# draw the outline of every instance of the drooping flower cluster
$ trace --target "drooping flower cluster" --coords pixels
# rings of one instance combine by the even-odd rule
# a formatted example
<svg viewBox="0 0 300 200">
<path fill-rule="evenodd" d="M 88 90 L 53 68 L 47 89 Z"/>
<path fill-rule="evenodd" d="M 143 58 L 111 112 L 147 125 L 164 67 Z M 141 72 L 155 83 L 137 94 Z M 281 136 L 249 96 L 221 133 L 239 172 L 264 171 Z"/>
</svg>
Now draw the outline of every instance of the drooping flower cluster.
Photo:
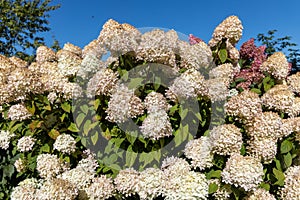
<svg viewBox="0 0 300 200">
<path fill-rule="evenodd" d="M 266 190 L 262 188 L 259 188 L 249 193 L 245 199 L 246 200 L 257 200 L 262 198 L 262 197 L 266 200 L 276 200 L 276 198 Z"/>
</svg>

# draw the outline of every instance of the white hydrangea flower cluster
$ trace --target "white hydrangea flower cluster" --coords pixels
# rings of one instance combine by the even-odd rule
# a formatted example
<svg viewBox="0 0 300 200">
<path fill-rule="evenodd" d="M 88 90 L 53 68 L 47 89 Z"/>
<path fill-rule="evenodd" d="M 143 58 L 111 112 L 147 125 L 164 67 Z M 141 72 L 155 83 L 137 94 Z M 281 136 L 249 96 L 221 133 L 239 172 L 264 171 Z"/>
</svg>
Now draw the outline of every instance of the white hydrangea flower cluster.
<svg viewBox="0 0 300 200">
<path fill-rule="evenodd" d="M 217 45 L 223 38 L 227 38 L 229 42 L 233 45 L 235 45 L 240 39 L 242 35 L 243 27 L 241 22 L 237 16 L 229 16 L 221 23 L 216 27 L 213 34 L 213 38 L 209 41 L 209 45 L 212 46 L 212 47 Z"/>
<path fill-rule="evenodd" d="M 157 110 L 159 111 L 149 113 L 145 119 L 140 127 L 140 129 L 144 137 L 152 139 L 157 140 L 163 137 L 167 137 L 172 135 L 172 129 L 168 114 L 163 110 Z"/>
<path fill-rule="evenodd" d="M 214 127 L 211 131 L 209 137 L 210 142 L 211 146 L 212 152 L 221 155 L 230 155 L 238 153 L 240 153 L 241 148 L 243 143 L 242 133 L 241 133 L 239 128 L 232 124 L 225 124 Z"/>
<path fill-rule="evenodd" d="M 251 91 L 246 90 L 241 93 L 235 96 L 232 96 L 224 105 L 225 111 L 227 115 L 236 117 L 236 119 L 245 123 L 252 120 L 255 116 L 259 115 L 263 112 L 262 111 L 261 99 L 260 99 L 258 94 Z"/>
<path fill-rule="evenodd" d="M 70 135 L 66 134 L 60 134 L 56 139 L 53 145 L 53 148 L 61 152 L 66 154 L 70 154 L 76 151 L 76 142 L 74 138 Z"/>
<path fill-rule="evenodd" d="M 68 168 L 68 166 L 63 162 L 55 155 L 49 154 L 42 154 L 38 155 L 36 162 L 37 164 L 37 166 L 36 168 L 39 173 L 40 177 L 47 179 L 50 179 L 67 170 Z"/>
<path fill-rule="evenodd" d="M 144 101 L 144 105 L 147 110 L 148 113 L 153 113 L 159 110 L 161 110 L 168 111 L 170 107 L 169 103 L 168 105 L 166 98 L 161 94 L 153 91 L 147 95 Z"/>
<path fill-rule="evenodd" d="M 36 139 L 31 136 L 25 136 L 21 138 L 18 141 L 17 145 L 17 149 L 21 152 L 26 152 L 31 151 L 36 141 Z"/>
<path fill-rule="evenodd" d="M 226 100 L 226 99 L 228 96 L 229 90 L 228 88 L 229 84 L 229 80 L 226 78 L 215 78 L 211 79 L 205 80 L 205 85 L 207 86 L 208 90 L 208 96 L 212 102 L 221 101 Z"/>
<path fill-rule="evenodd" d="M 162 164 L 161 168 L 163 172 L 162 191 L 162 196 L 169 200 L 192 199 L 207 199 L 208 195 L 208 182 L 204 174 L 198 172 L 190 171 L 191 168 L 187 162 L 181 158 L 169 157 L 164 160 Z"/>
<path fill-rule="evenodd" d="M 281 190 L 281 198 L 287 200 L 292 200 L 299 199 L 300 195 L 300 166 L 293 166 L 289 168 L 288 169 L 285 173 L 284 187 Z"/>
<path fill-rule="evenodd" d="M 166 93 L 167 98 L 171 99 L 171 100 L 176 102 L 181 99 L 183 99 L 194 98 L 200 96 L 207 96 L 208 94 L 208 89 L 205 84 L 204 81 L 205 80 L 203 76 L 202 76 L 200 72 L 194 69 L 189 69 L 183 73 L 178 77 L 174 80 L 174 82 L 168 89 Z M 171 98 L 175 95 L 176 99 Z"/>
<path fill-rule="evenodd" d="M 293 74 L 287 77 L 287 84 L 290 90 L 297 94 L 300 94 L 300 72 L 295 73 L 297 74 Z"/>
<path fill-rule="evenodd" d="M 126 196 L 124 197 L 129 197 L 138 193 L 139 189 L 139 172 L 135 170 L 132 168 L 127 168 L 129 169 L 120 170 L 118 174 L 114 180 L 114 182 L 116 186 L 116 189 L 122 194 Z"/>
<path fill-rule="evenodd" d="M 8 132 L 10 131 L 4 130 L 0 130 L 0 148 L 5 149 L 5 150 L 9 148 L 9 146 L 11 138 L 12 138 L 16 135 L 13 133 Z"/>
<path fill-rule="evenodd" d="M 269 57 L 268 57 L 266 61 L 261 64 L 260 70 L 263 72 L 267 72 L 273 75 L 276 79 L 281 80 L 285 79 L 288 75 L 290 70 L 289 68 L 289 64 L 285 55 L 281 52 L 276 52 Z"/>
<path fill-rule="evenodd" d="M 183 68 L 199 70 L 205 69 L 203 70 L 209 69 L 213 66 L 212 63 L 213 59 L 211 50 L 206 43 L 202 42 L 196 43 L 198 44 L 191 45 L 186 42 L 182 41 L 179 41 L 178 44 L 179 49 L 179 53 L 181 60 L 180 67 Z"/>
<path fill-rule="evenodd" d="M 262 198 L 262 196 L 264 200 L 276 200 L 276 198 L 266 190 L 262 188 L 259 188 L 249 193 L 245 199 L 246 200 L 258 200 Z"/>
<path fill-rule="evenodd" d="M 165 32 L 162 30 L 156 29 L 145 33 L 141 36 L 141 40 L 138 47 L 137 48 L 136 55 L 137 53 L 137 59 L 146 61 L 151 62 L 166 64 L 170 65 L 171 67 L 175 67 L 175 53 L 177 45 L 178 37 L 177 33 L 173 30 L 167 31 L 169 32 Z"/>
<path fill-rule="evenodd" d="M 87 95 L 88 97 L 92 97 L 96 95 L 111 95 L 119 85 L 118 73 L 117 73 L 110 69 L 106 68 L 107 69 L 101 69 L 89 80 L 87 88 Z"/>
<path fill-rule="evenodd" d="M 8 113 L 8 118 L 12 120 L 21 121 L 22 121 L 31 117 L 32 115 L 26 108 L 23 104 L 17 104 L 13 105 L 9 108 Z"/>
<path fill-rule="evenodd" d="M 74 76 L 79 70 L 81 66 L 80 65 L 82 60 L 80 56 L 82 55 L 77 55 L 73 52 L 65 49 L 60 49 L 56 54 L 58 62 L 58 64 L 57 66 L 59 70 L 59 74 L 60 73 L 64 76 Z"/>
<path fill-rule="evenodd" d="M 112 179 L 105 176 L 106 175 L 102 175 L 93 179 L 92 178 L 92 183 L 84 190 L 87 196 L 87 199 L 107 199 L 111 197 L 115 194 L 115 188 L 113 184 L 113 180 Z"/>
<path fill-rule="evenodd" d="M 151 200 L 155 198 L 160 196 L 162 192 L 162 185 L 163 177 L 163 173 L 160 169 L 154 168 L 146 168 L 145 170 L 140 172 L 139 177 L 139 189 L 138 194 L 140 198 L 144 200 L 148 199 Z"/>
<path fill-rule="evenodd" d="M 137 117 L 135 116 L 140 115 L 144 113 L 144 107 L 141 100 L 135 94 L 134 96 L 134 91 L 129 89 L 129 88 L 122 84 L 115 90 L 115 91 L 111 96 L 111 97 L 108 103 L 108 107 L 106 111 L 107 115 L 106 119 L 112 122 L 120 123 L 124 122 L 130 118 Z"/>
<path fill-rule="evenodd" d="M 261 97 L 263 105 L 270 109 L 274 109 L 277 111 L 288 113 L 291 116 L 293 116 L 293 113 L 297 113 L 297 109 L 294 109 L 294 107 L 292 107 L 297 105 L 297 102 L 295 102 L 295 96 L 293 92 L 289 90 L 288 85 L 278 84 L 269 90 Z"/>
<path fill-rule="evenodd" d="M 38 189 L 40 185 L 39 181 L 35 178 L 27 178 L 19 183 L 12 191 L 10 198 L 13 200 L 19 200 L 30 199 L 34 200 L 38 199 L 36 195 Z"/>
<path fill-rule="evenodd" d="M 184 151 L 185 156 L 189 159 L 191 159 L 191 166 L 194 168 L 198 168 L 201 170 L 213 166 L 213 155 L 211 146 L 211 142 L 209 138 L 205 136 L 200 137 L 200 138 L 189 141 L 186 145 Z"/>
<path fill-rule="evenodd" d="M 134 27 L 128 24 L 120 24 L 114 20 L 110 19 L 103 25 L 102 29 L 98 38 L 98 41 L 106 48 L 110 51 L 113 56 L 118 56 L 132 51 L 136 51 L 141 37 L 141 33 Z"/>
<path fill-rule="evenodd" d="M 66 199 L 75 200 L 78 194 L 78 190 L 75 185 L 71 183 L 68 181 L 58 178 L 54 178 L 44 181 L 43 183 L 37 191 L 36 194 L 37 199 L 40 200 L 45 200 L 62 199 Z"/>
<path fill-rule="evenodd" d="M 264 174 L 263 170 L 263 166 L 259 160 L 255 158 L 248 156 L 243 156 L 238 154 L 234 154 L 227 160 L 226 165 L 221 174 L 222 180 L 224 183 L 233 185 L 237 187 L 241 187 L 246 191 L 250 191 L 256 189 L 263 180 L 262 178 Z"/>
<path fill-rule="evenodd" d="M 19 158 L 15 161 L 14 165 L 17 171 L 18 172 L 22 172 L 26 169 L 27 165 L 27 161 L 25 159 Z"/>
</svg>

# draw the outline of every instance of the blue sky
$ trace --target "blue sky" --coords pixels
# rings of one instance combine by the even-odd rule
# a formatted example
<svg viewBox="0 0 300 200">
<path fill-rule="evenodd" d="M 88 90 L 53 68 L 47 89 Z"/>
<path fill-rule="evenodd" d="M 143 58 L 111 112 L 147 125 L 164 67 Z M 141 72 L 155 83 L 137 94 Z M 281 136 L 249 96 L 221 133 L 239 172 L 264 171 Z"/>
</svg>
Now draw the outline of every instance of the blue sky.
<svg viewBox="0 0 300 200">
<path fill-rule="evenodd" d="M 137 0 L 115 0 L 111 1 L 107 0 L 52 0 L 53 4 L 61 4 L 61 8 L 50 13 L 50 23 L 51 31 L 45 34 L 47 44 L 51 45 L 53 36 L 62 44 L 69 42 L 82 48 L 99 35 L 102 25 L 110 18 L 122 23 L 128 23 L 138 28 L 147 27 L 159 27 L 173 29 L 187 35 L 191 33 L 208 42 L 216 26 L 229 15 L 237 15 L 242 21 L 244 28 L 243 36 L 238 46 L 251 37 L 255 38 L 258 33 L 265 33 L 269 30 L 274 29 L 278 29 L 277 36 L 292 36 L 292 41 L 300 45 L 300 1 L 296 0 L 287 0 L 283 1 L 269 0 L 254 0 L 250 1 L 240 0 L 213 0 L 208 1 L 194 0 L 183 1 L 169 0 L 153 0 L 149 1 Z"/>
</svg>

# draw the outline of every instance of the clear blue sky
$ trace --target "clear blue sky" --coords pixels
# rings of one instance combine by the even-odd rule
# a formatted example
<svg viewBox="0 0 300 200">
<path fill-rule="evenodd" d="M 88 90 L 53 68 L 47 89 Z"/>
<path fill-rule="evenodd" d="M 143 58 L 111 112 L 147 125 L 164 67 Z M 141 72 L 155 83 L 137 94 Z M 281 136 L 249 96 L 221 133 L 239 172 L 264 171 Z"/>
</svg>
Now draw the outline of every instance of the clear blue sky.
<svg viewBox="0 0 300 200">
<path fill-rule="evenodd" d="M 265 33 L 269 30 L 274 29 L 278 30 L 277 36 L 292 36 L 292 41 L 300 45 L 300 1 L 296 0 L 287 0 L 283 1 L 275 0 L 254 0 L 250 1 L 242 0 L 190 0 L 186 1 L 166 0 L 148 0 L 150 1 L 137 0 L 53 0 L 53 4 L 61 4 L 61 8 L 50 13 L 50 25 L 51 29 L 50 33 L 45 34 L 46 40 L 49 46 L 52 42 L 52 36 L 54 35 L 62 45 L 67 42 L 83 47 L 98 36 L 102 26 L 107 20 L 111 18 L 123 23 L 128 23 L 133 25 L 138 28 L 145 27 L 159 27 L 173 29 L 187 35 L 191 33 L 199 37 L 208 42 L 216 26 L 229 15 L 237 15 L 242 21 L 244 28 L 243 36 L 238 45 L 252 37 L 256 37 L 257 33 Z"/>
</svg>

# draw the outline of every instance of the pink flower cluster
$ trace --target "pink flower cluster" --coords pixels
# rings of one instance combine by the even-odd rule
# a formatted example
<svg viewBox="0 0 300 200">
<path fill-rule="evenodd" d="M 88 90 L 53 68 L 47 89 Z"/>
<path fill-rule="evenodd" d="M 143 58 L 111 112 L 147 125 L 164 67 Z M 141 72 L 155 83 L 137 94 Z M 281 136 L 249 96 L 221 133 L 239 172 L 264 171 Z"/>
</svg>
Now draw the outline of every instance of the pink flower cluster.
<svg viewBox="0 0 300 200">
<path fill-rule="evenodd" d="M 251 60 L 251 67 L 246 69 L 243 69 L 237 74 L 235 76 L 236 79 L 239 78 L 245 79 L 247 81 L 238 84 L 237 87 L 238 88 L 240 87 L 244 89 L 248 89 L 251 84 L 259 82 L 265 76 L 259 70 L 261 65 L 267 58 L 267 54 L 265 54 L 265 46 L 256 47 L 254 43 L 254 39 L 252 37 L 251 39 L 244 43 L 242 45 L 240 49 L 240 54 L 241 58 L 247 60 Z"/>
</svg>

